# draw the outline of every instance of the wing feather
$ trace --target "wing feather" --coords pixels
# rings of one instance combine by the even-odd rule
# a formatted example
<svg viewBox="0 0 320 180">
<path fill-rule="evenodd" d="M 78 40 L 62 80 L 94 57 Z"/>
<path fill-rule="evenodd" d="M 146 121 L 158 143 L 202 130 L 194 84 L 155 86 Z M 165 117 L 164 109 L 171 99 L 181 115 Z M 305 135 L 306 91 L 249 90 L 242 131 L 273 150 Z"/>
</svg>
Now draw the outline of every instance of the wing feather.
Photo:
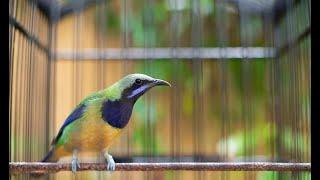
<svg viewBox="0 0 320 180">
<path fill-rule="evenodd" d="M 73 112 L 69 115 L 60 129 L 56 137 L 52 140 L 51 145 L 53 145 L 58 141 L 62 134 L 65 127 L 76 120 L 82 117 L 82 116 L 84 112 L 86 107 L 88 107 L 85 105 L 92 101 L 94 101 L 103 97 L 103 91 L 99 91 L 97 92 L 92 94 L 88 96 L 80 102 L 80 103 Z"/>
<path fill-rule="evenodd" d="M 74 121 L 80 118 L 81 117 L 82 117 L 84 111 L 86 106 L 84 105 L 86 104 L 80 104 L 67 118 L 62 126 L 59 131 L 56 137 L 52 140 L 51 145 L 53 145 L 58 141 L 62 134 L 65 127 Z"/>
</svg>

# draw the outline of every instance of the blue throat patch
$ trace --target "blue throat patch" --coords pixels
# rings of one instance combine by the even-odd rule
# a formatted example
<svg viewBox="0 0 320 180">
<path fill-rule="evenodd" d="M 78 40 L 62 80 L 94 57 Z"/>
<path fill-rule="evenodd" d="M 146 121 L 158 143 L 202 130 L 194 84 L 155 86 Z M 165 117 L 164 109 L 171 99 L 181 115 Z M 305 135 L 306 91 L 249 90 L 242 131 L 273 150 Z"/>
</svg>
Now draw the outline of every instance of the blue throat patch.
<svg viewBox="0 0 320 180">
<path fill-rule="evenodd" d="M 127 124 L 128 123 L 131 116 L 132 111 L 134 103 L 130 102 L 131 101 L 123 102 L 120 100 L 112 101 L 108 100 L 104 102 L 101 110 L 102 112 L 102 117 L 107 123 L 113 127 L 118 128 L 124 128 Z"/>
<path fill-rule="evenodd" d="M 138 97 L 145 93 L 150 87 L 147 83 L 146 85 L 141 86 L 133 90 L 132 91 L 127 97 L 127 98 L 132 99 L 130 98 Z"/>
</svg>

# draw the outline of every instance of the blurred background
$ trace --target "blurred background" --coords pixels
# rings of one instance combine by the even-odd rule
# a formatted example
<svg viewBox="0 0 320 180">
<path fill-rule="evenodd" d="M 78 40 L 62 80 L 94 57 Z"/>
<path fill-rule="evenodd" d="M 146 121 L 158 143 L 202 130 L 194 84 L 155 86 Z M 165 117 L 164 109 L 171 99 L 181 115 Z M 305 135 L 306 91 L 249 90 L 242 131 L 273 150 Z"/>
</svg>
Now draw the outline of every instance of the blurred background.
<svg viewBox="0 0 320 180">
<path fill-rule="evenodd" d="M 310 113 L 311 31 L 310 13 L 312 8 L 309 0 L 78 0 L 9 0 L 9 25 L 10 85 L 9 122 L 10 162 L 27 161 L 39 161 L 48 152 L 52 138 L 56 135 L 67 116 L 82 99 L 93 92 L 103 89 L 130 73 L 142 73 L 168 81 L 172 84 L 172 88 L 155 88 L 137 101 L 129 124 L 124 132 L 109 151 L 114 157 L 116 162 L 264 162 L 310 162 L 311 153 Z M 111 174 L 104 172 L 79 172 L 74 176 L 70 171 L 47 175 L 44 179 L 104 179 L 108 178 L 117 179 L 256 179 L 260 180 L 277 179 L 311 179 L 310 172 L 237 172 L 227 171 L 215 172 L 197 171 L 121 172 L 117 171 Z M 29 175 L 14 175 L 11 179 L 29 179 Z M 100 161 L 100 156 L 89 161 Z"/>
</svg>

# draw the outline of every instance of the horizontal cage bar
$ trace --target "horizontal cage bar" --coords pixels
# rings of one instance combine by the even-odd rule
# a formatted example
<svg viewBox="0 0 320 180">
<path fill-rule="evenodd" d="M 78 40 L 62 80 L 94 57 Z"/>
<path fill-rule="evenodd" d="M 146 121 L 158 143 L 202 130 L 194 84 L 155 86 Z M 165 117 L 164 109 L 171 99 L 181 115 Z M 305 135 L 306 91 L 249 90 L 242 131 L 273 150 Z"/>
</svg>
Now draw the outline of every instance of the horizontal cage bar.
<svg viewBox="0 0 320 180">
<path fill-rule="evenodd" d="M 122 48 L 124 49 L 118 48 L 94 49 L 82 49 L 77 53 L 71 49 L 58 49 L 56 55 L 57 59 L 69 60 L 73 59 L 86 60 L 113 59 L 176 59 L 193 59 L 197 58 L 204 59 L 221 59 L 244 58 L 270 58 L 274 57 L 274 48 L 256 47 L 249 47 L 245 48 L 241 47 L 230 47 L 222 48 L 216 47 L 218 48 Z"/>
<path fill-rule="evenodd" d="M 283 163 L 261 162 L 241 162 L 207 163 L 201 163 L 187 162 L 183 163 L 174 162 L 170 163 L 116 163 L 115 171 L 154 171 L 177 170 L 206 171 L 311 171 L 311 163 Z M 14 174 L 29 173 L 49 173 L 61 171 L 71 171 L 71 164 L 65 163 L 50 163 L 28 162 L 9 162 L 9 169 L 10 173 Z M 105 171 L 107 167 L 105 163 L 81 163 L 78 171 L 94 170 L 97 171 Z"/>
</svg>

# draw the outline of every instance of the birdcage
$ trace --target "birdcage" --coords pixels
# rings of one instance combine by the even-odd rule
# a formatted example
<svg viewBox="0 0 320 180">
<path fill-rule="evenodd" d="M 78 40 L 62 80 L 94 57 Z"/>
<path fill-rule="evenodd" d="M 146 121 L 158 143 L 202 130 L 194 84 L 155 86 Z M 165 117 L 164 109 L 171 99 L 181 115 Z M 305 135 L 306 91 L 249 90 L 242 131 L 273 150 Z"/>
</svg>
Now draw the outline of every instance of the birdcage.
<svg viewBox="0 0 320 180">
<path fill-rule="evenodd" d="M 128 0 L 77 0 L 9 0 L 9 57 L 10 67 L 9 136 L 10 179 L 31 179 L 30 173 L 41 170 L 45 172 L 44 178 L 55 179 L 77 178 L 92 179 L 303 179 L 311 179 L 310 171 L 311 167 L 310 101 L 311 43 L 310 0 L 265 1 L 261 0 Z M 91 93 L 105 88 L 129 73 L 142 73 L 166 80 L 172 84 L 172 88 L 159 88 L 150 91 L 136 103 L 130 122 L 123 133 L 110 149 L 116 162 L 116 171 L 110 174 L 99 155 L 84 159 L 78 172 L 72 174 L 68 158 L 56 163 L 38 163 L 49 150 L 50 143 L 73 108 L 85 97 Z"/>
</svg>

